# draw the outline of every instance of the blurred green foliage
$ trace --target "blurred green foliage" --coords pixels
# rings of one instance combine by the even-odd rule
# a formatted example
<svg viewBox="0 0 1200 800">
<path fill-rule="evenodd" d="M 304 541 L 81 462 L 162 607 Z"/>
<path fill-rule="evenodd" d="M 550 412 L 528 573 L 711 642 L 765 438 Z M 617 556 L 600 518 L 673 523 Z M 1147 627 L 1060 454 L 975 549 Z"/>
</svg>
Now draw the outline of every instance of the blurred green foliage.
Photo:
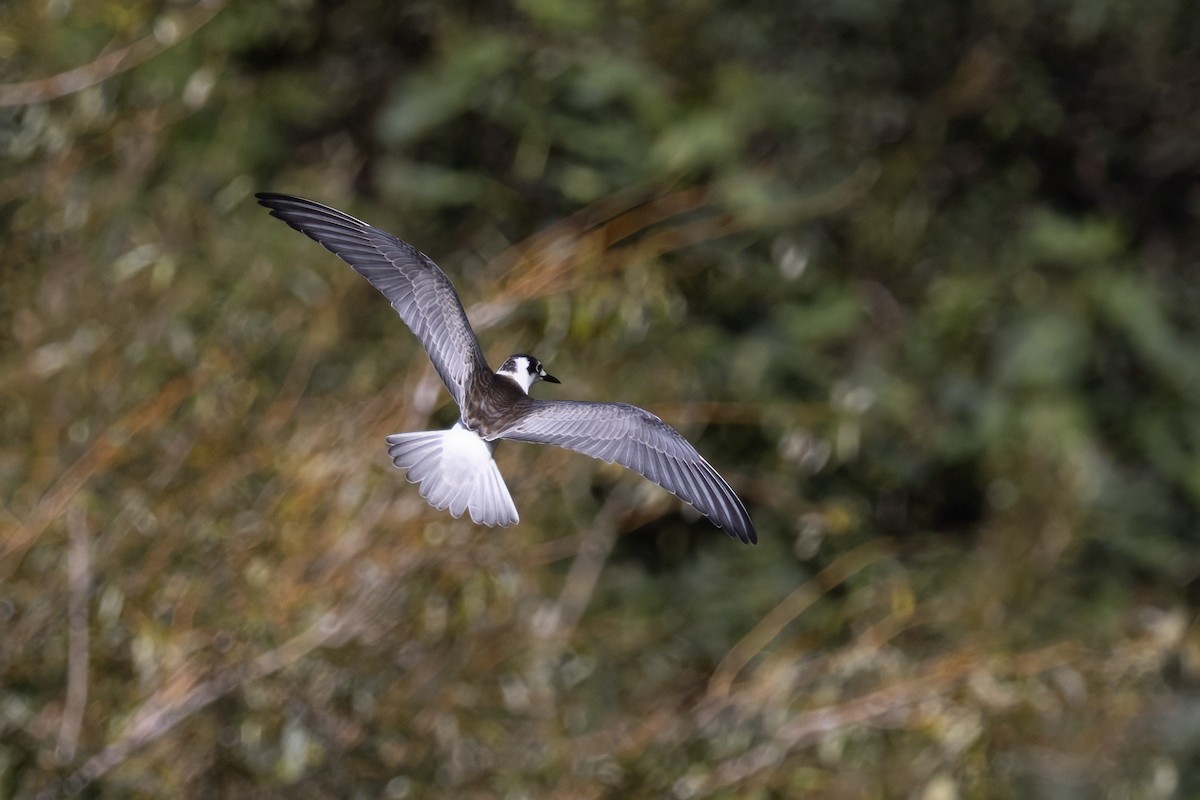
<svg viewBox="0 0 1200 800">
<path fill-rule="evenodd" d="M 0 13 L 0 797 L 106 796 L 491 797 L 1184 798 L 1200 793 L 1200 636 L 1194 623 L 1200 540 L 1199 11 L 1189 2 L 1047 2 L 931 3 L 525 0 L 515 3 L 422 2 L 14 0 Z M 415 341 L 372 289 L 324 251 L 269 218 L 251 199 L 258 189 L 294 192 L 353 212 L 430 252 L 456 281 L 491 359 L 531 350 L 565 383 L 554 396 L 622 400 L 650 407 L 685 431 L 746 498 L 763 542 L 744 549 L 637 476 L 563 452 L 506 445 L 497 452 L 523 520 L 516 529 L 487 531 L 428 509 L 383 454 L 386 433 L 450 424 L 455 414 Z"/>
</svg>

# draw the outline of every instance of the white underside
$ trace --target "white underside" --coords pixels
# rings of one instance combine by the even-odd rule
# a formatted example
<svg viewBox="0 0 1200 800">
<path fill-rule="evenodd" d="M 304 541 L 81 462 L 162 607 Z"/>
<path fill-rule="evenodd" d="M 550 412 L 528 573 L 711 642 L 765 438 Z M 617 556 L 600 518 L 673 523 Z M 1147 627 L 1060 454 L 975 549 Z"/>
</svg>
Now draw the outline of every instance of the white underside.
<svg viewBox="0 0 1200 800">
<path fill-rule="evenodd" d="M 449 511 L 456 519 L 468 510 L 474 523 L 492 526 L 506 526 L 518 522 L 519 518 L 512 499 L 491 453 L 491 446 L 474 432 L 459 423 L 447 430 L 388 435 L 389 452 L 396 467 L 407 470 L 406 479 L 419 485 L 419 493 L 433 507 Z"/>
</svg>

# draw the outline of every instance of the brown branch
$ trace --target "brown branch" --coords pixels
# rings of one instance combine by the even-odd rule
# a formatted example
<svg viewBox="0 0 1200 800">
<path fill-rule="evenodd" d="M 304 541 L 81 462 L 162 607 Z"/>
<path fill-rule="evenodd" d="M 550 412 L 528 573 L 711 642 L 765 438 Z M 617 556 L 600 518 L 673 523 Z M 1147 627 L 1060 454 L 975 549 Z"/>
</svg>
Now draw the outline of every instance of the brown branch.
<svg viewBox="0 0 1200 800">
<path fill-rule="evenodd" d="M 863 197 L 878 175 L 878 167 L 868 164 L 828 189 L 793 202 L 772 207 L 769 211 L 745 212 L 718 208 L 719 199 L 709 187 L 691 187 L 635 202 L 622 193 L 617 204 L 604 201 L 546 229 L 501 253 L 493 262 L 512 264 L 499 290 L 494 293 L 491 301 L 473 306 L 470 312 L 478 330 L 493 326 L 510 315 L 517 302 L 564 292 L 597 274 L 621 272 L 633 264 L 742 231 L 789 225 L 843 211 Z M 672 221 L 682 215 L 711 212 L 701 218 Z M 613 245 L 638 237 L 629 244 Z"/>
<path fill-rule="evenodd" d="M 335 324 L 328 319 L 334 308 L 330 305 L 325 305 L 319 311 L 316 318 L 309 323 L 288 372 L 272 402 L 262 415 L 263 419 L 258 431 L 260 438 L 266 440 L 274 438 L 282 427 L 292 418 L 315 369 L 322 349 L 327 345 Z"/>
<path fill-rule="evenodd" d="M 737 676 L 755 656 L 763 650 L 786 626 L 823 596 L 828 591 L 864 569 L 886 557 L 890 552 L 877 540 L 873 540 L 838 557 L 813 579 L 796 588 L 755 625 L 726 655 L 717 667 L 710 680 L 707 695 L 708 700 L 727 697 Z"/>
<path fill-rule="evenodd" d="M 191 15 L 179 26 L 181 30 L 166 38 L 156 31 L 147 35 L 129 45 L 104 54 L 87 64 L 49 77 L 16 83 L 0 84 L 0 107 L 45 103 L 91 87 L 145 62 L 187 39 L 215 17 L 225 7 L 225 0 L 200 0 Z"/>
<path fill-rule="evenodd" d="M 378 593 L 371 586 L 361 590 L 345 609 L 328 611 L 305 630 L 276 648 L 261 654 L 246 663 L 229 667 L 210 679 L 200 681 L 195 673 L 181 673 L 143 702 L 132 716 L 132 721 L 118 738 L 88 759 L 66 782 L 68 792 L 75 793 L 103 776 L 145 747 L 164 736 L 191 716 L 247 683 L 264 678 L 290 667 L 315 650 L 340 643 L 370 622 Z"/>
<path fill-rule="evenodd" d="M 159 427 L 189 395 L 192 384 L 185 378 L 180 378 L 164 386 L 155 397 L 145 402 L 123 416 L 91 445 L 84 454 L 62 473 L 24 522 L 6 541 L 0 542 L 0 579 L 6 579 L 14 572 L 26 552 L 53 521 L 60 517 L 70 502 L 83 488 L 89 480 L 115 461 L 122 450 L 122 443 L 141 431 Z"/>
<path fill-rule="evenodd" d="M 742 756 L 723 763 L 713 774 L 703 789 L 709 792 L 738 784 L 755 774 L 778 766 L 780 755 L 813 744 L 825 734 L 857 725 L 878 723 L 910 714 L 912 707 L 929 698 L 945 695 L 957 690 L 981 668 L 979 655 L 969 647 L 939 659 L 925 669 L 920 677 L 894 684 L 843 702 L 799 714 L 779 729 L 768 744 L 755 747 Z M 1086 651 L 1076 642 L 1068 641 L 1000 660 L 989 672 L 1014 678 L 1029 677 L 1068 664 L 1077 663 Z"/>
<path fill-rule="evenodd" d="M 620 487 L 615 487 L 598 513 L 590 534 L 580 539 L 578 553 L 571 565 L 565 578 L 563 587 L 553 611 L 553 625 L 539 634 L 544 638 L 555 638 L 564 643 L 570 639 L 592 598 L 600 575 L 618 536 L 618 517 L 629 501 L 628 493 Z"/>
<path fill-rule="evenodd" d="M 74 758 L 87 700 L 89 667 L 88 599 L 91 581 L 90 538 L 85 511 L 78 504 L 72 508 L 67 517 L 68 543 L 67 563 L 68 571 L 68 664 L 67 689 L 56 752 L 61 762 L 69 762 Z"/>
<path fill-rule="evenodd" d="M 564 651 L 593 596 L 601 573 L 618 535 L 618 518 L 628 502 L 627 492 L 617 489 L 609 496 L 598 514 L 590 531 L 578 539 L 578 553 L 567 573 L 559 597 L 553 606 L 540 610 L 535 616 L 532 624 L 535 649 L 533 673 L 537 678 L 532 695 L 535 710 L 542 719 L 551 719 L 554 715 L 556 695 L 552 676 Z"/>
</svg>

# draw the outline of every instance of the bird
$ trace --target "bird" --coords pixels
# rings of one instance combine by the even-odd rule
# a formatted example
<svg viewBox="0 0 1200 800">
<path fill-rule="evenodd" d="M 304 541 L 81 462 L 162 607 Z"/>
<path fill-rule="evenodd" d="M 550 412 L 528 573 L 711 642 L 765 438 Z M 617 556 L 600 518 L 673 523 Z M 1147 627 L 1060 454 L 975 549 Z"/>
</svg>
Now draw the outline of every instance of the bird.
<svg viewBox="0 0 1200 800">
<path fill-rule="evenodd" d="M 553 445 L 630 468 L 682 499 L 731 536 L 745 543 L 757 543 L 757 531 L 743 503 L 728 483 L 680 433 L 657 416 L 637 406 L 621 403 L 539 399 L 530 395 L 531 386 L 540 382 L 562 383 L 546 371 L 541 361 L 526 353 L 511 354 L 494 372 L 489 366 L 452 281 L 429 257 L 395 236 L 329 206 L 291 195 L 260 191 L 255 198 L 274 216 L 317 242 L 353 268 L 390 301 L 392 307 L 425 348 L 437 372 L 461 412 L 457 421 L 447 430 L 392 434 L 386 438 L 389 455 L 429 505 L 459 518 L 466 511 L 477 525 L 506 526 L 519 522 L 518 512 L 492 454 L 499 440 L 508 440 Z"/>
</svg>

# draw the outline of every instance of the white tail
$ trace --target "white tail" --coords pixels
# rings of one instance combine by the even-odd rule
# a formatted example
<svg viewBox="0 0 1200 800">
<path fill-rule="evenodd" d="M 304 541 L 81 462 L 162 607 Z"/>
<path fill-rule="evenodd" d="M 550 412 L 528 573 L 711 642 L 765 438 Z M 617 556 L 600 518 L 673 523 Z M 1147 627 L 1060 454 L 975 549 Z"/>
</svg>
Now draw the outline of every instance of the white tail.
<svg viewBox="0 0 1200 800">
<path fill-rule="evenodd" d="M 459 422 L 452 429 L 389 435 L 389 453 L 396 467 L 407 470 L 406 480 L 419 484 L 419 492 L 433 508 L 448 509 L 456 519 L 468 510 L 473 522 L 490 526 L 506 526 L 518 522 L 519 518 L 512 499 L 492 455 L 492 446 Z"/>
</svg>

